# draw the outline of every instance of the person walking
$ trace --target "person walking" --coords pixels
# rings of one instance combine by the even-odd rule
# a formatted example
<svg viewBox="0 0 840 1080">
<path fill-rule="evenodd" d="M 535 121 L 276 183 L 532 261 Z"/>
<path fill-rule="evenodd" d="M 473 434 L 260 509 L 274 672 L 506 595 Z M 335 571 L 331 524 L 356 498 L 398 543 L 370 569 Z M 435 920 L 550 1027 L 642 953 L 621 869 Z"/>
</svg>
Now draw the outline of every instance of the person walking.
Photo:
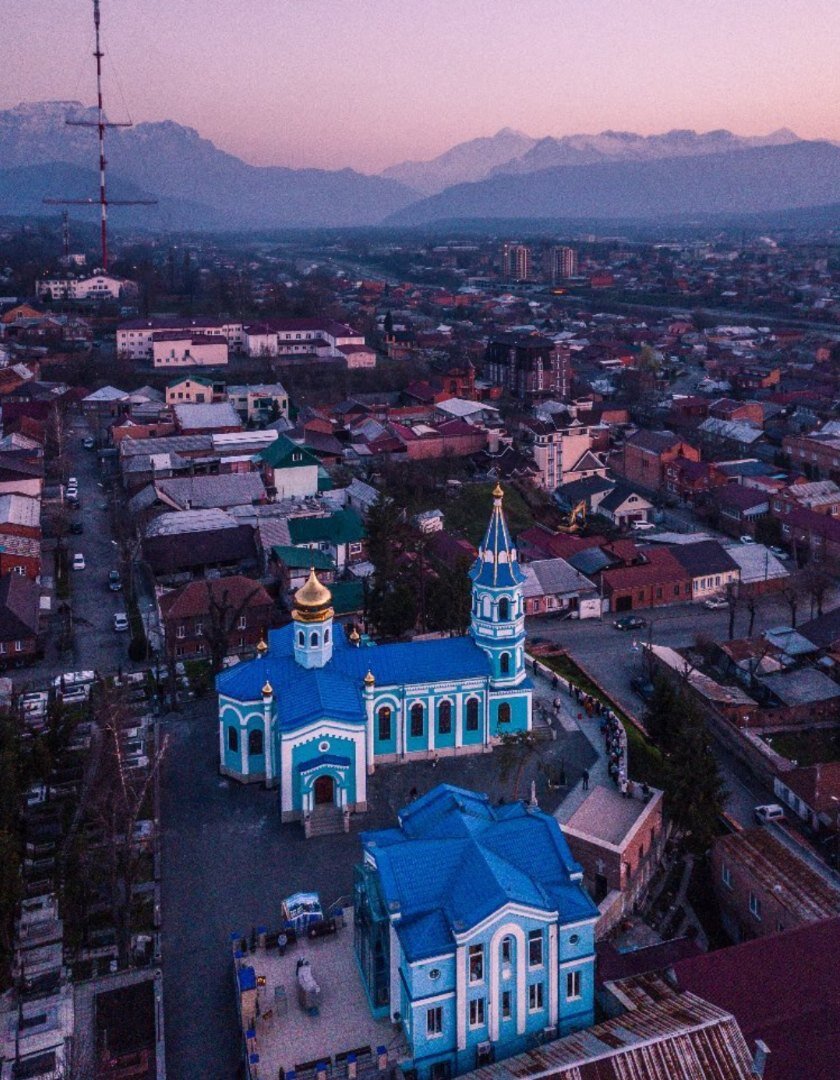
<svg viewBox="0 0 840 1080">
<path fill-rule="evenodd" d="M 588 769 L 584 769 L 582 773 L 582 787 L 583 791 L 588 791 L 589 787 L 589 781 L 590 777 Z"/>
</svg>

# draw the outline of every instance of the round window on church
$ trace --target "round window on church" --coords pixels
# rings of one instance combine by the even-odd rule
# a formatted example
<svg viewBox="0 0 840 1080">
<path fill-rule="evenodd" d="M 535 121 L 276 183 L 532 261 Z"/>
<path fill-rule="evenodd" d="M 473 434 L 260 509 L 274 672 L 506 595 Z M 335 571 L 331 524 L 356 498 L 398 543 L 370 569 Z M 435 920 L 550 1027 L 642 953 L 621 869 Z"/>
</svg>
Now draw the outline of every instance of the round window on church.
<svg viewBox="0 0 840 1080">
<path fill-rule="evenodd" d="M 435 981 L 439 979 L 441 975 L 441 971 L 437 968 L 434 968 L 429 971 L 429 980 Z"/>
<path fill-rule="evenodd" d="M 580 940 L 579 934 L 572 934 L 569 939 L 569 945 L 577 945 Z"/>
<path fill-rule="evenodd" d="M 325 753 L 330 749 L 330 745 L 328 741 L 321 741 L 318 748 L 321 753 Z"/>
</svg>

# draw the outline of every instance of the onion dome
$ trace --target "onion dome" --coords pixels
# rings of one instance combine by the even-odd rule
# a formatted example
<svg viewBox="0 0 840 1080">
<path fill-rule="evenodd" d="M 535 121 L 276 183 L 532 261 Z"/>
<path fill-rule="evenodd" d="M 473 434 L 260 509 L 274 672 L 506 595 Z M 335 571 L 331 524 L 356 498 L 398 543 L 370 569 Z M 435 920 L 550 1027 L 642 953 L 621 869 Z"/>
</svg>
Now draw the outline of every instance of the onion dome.
<svg viewBox="0 0 840 1080">
<path fill-rule="evenodd" d="M 375 678 L 369 669 L 364 678 L 364 682 L 367 687 L 372 687 L 375 683 Z"/>
<path fill-rule="evenodd" d="M 295 594 L 292 615 L 295 621 L 310 623 L 324 622 L 332 618 L 334 613 L 331 606 L 332 596 L 330 590 L 320 582 L 316 575 L 313 567 L 306 582 Z"/>
<path fill-rule="evenodd" d="M 256 646 L 256 651 L 262 658 L 268 650 L 268 646 L 264 639 L 261 637 Z"/>
<path fill-rule="evenodd" d="M 268 679 L 262 688 L 262 695 L 267 698 L 273 694 L 273 688 Z"/>
<path fill-rule="evenodd" d="M 350 642 L 354 645 L 358 645 L 360 641 L 360 635 L 358 631 L 354 625 L 349 635 Z"/>
</svg>

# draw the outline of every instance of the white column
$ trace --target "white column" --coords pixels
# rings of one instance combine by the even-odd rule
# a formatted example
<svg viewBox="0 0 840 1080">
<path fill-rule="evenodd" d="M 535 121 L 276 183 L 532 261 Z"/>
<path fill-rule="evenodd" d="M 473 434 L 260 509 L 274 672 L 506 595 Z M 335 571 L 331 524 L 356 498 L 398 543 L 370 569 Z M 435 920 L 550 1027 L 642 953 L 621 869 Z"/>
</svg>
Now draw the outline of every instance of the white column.
<svg viewBox="0 0 840 1080">
<path fill-rule="evenodd" d="M 397 723 L 397 732 L 396 751 L 399 758 L 405 753 L 405 746 L 406 700 L 404 695 L 400 702 L 395 719 Z"/>
<path fill-rule="evenodd" d="M 269 695 L 264 696 L 264 746 L 266 781 L 268 785 L 273 779 L 274 772 L 273 751 L 273 746 L 271 722 L 272 697 Z"/>
<path fill-rule="evenodd" d="M 239 737 L 240 759 L 240 771 L 243 775 L 247 775 L 248 771 L 247 764 L 248 764 L 247 751 L 247 719 L 243 725 L 241 716 L 240 718 Z"/>
<path fill-rule="evenodd" d="M 226 752 L 226 738 L 225 738 L 227 723 L 223 718 L 223 713 L 219 721 L 219 756 L 220 767 L 225 766 Z"/>
<path fill-rule="evenodd" d="M 488 684 L 485 696 L 485 704 L 483 728 L 483 742 L 485 746 L 489 746 L 490 742 L 490 689 Z"/>
<path fill-rule="evenodd" d="M 548 971 L 549 975 L 548 986 L 548 1007 L 549 1013 L 548 1026 L 556 1026 L 558 1022 L 559 992 L 558 941 L 558 928 L 556 923 L 551 923 L 548 930 L 549 943 L 548 954 Z"/>
<path fill-rule="evenodd" d="M 456 980 L 455 1010 L 456 1014 L 456 1048 L 460 1051 L 466 1049 L 467 1025 L 467 974 L 466 965 L 467 961 L 466 950 L 465 946 L 457 946 L 455 954 Z"/>
<path fill-rule="evenodd" d="M 357 737 L 354 739 L 355 775 L 356 789 L 355 796 L 356 804 L 366 805 L 366 793 L 367 771 L 365 767 L 365 758 L 366 754 L 365 743 L 363 739 Z"/>
<path fill-rule="evenodd" d="M 435 700 L 433 696 L 429 696 L 427 700 L 428 730 L 428 746 L 430 751 L 434 752 L 436 748 L 436 723 Z"/>
<path fill-rule="evenodd" d="M 463 746 L 463 731 L 466 694 L 462 693 L 456 695 L 455 706 L 455 715 L 454 719 L 455 727 L 455 746 L 456 750 Z"/>
<path fill-rule="evenodd" d="M 375 730 L 374 726 L 375 720 L 375 714 L 373 692 L 366 687 L 365 694 L 366 726 L 366 773 L 373 774 L 375 767 L 374 761 L 375 753 L 374 744 Z"/>
</svg>

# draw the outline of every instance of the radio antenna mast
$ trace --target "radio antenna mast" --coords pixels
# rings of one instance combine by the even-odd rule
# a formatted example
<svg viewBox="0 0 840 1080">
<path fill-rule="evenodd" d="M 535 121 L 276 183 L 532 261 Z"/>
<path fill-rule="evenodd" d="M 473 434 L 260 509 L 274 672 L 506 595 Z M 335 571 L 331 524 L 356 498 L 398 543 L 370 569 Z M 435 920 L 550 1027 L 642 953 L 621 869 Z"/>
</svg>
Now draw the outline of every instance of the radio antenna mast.
<svg viewBox="0 0 840 1080">
<path fill-rule="evenodd" d="M 101 224 L 101 253 L 102 269 L 107 271 L 109 255 L 107 233 L 107 210 L 109 205 L 156 205 L 156 199 L 118 200 L 108 199 L 106 181 L 105 128 L 131 127 L 133 122 L 107 122 L 104 110 L 102 84 L 102 59 L 104 55 L 101 47 L 100 30 L 100 0 L 93 0 L 95 36 L 95 47 L 97 98 L 97 117 L 95 121 L 90 120 L 66 119 L 65 123 L 71 126 L 89 127 L 96 128 L 98 132 L 100 186 L 98 198 L 75 199 L 63 198 L 45 198 L 44 203 L 56 205 L 94 205 L 99 204 Z"/>
</svg>

